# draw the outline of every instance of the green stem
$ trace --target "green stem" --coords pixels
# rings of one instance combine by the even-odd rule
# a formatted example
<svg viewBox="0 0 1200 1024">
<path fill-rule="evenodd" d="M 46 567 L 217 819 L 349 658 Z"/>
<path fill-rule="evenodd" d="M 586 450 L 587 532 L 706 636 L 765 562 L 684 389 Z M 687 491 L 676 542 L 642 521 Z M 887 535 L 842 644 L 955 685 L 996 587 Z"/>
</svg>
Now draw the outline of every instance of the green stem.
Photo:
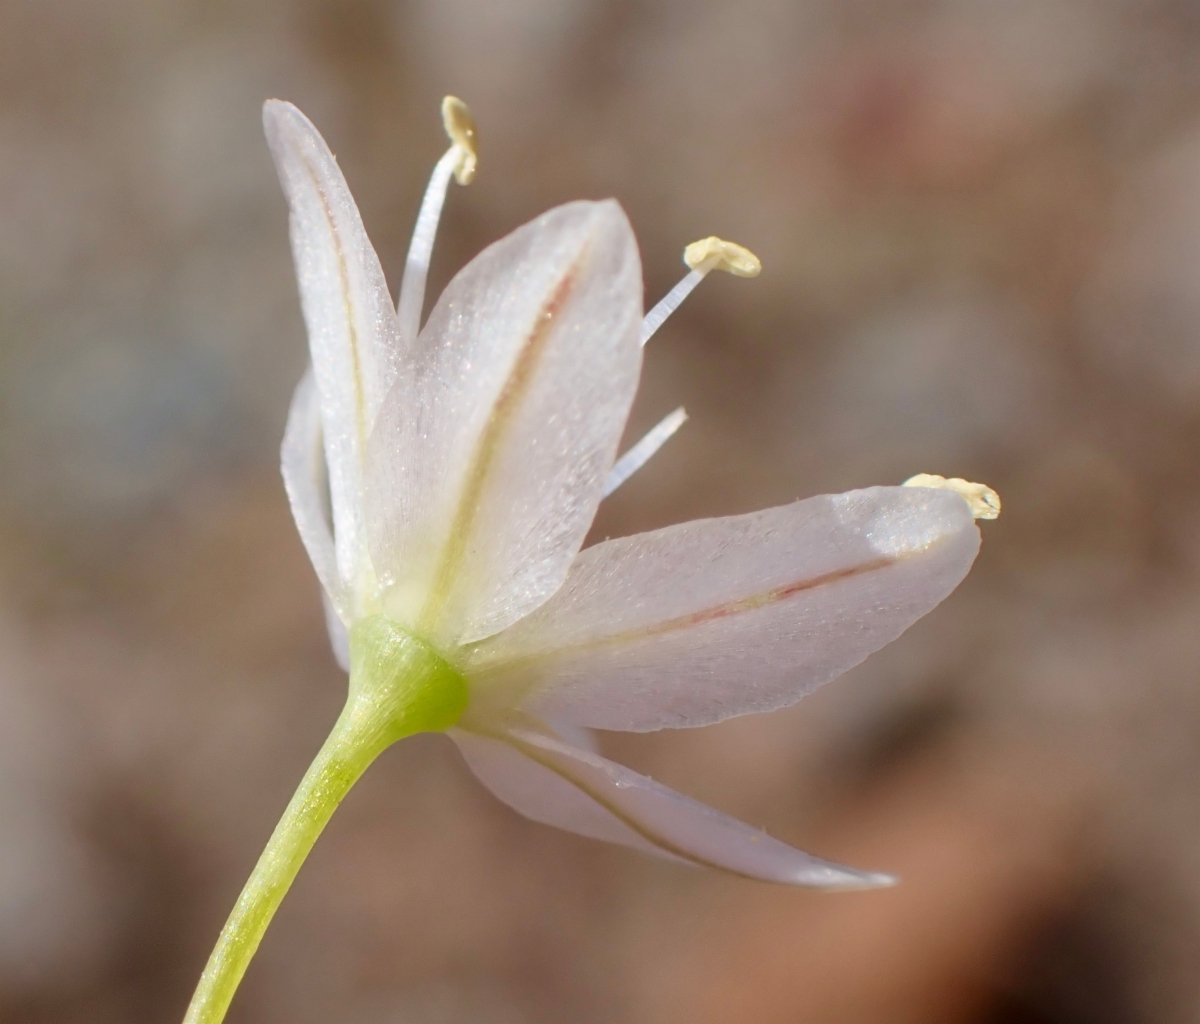
<svg viewBox="0 0 1200 1024">
<path fill-rule="evenodd" d="M 218 1024 L 222 1021 L 236 990 L 270 922 L 316 840 L 342 799 L 387 744 L 364 744 L 359 733 L 362 721 L 349 702 L 305 775 L 268 842 L 227 921 L 201 977 L 185 1018 L 185 1024 Z"/>
<path fill-rule="evenodd" d="M 446 729 L 457 720 L 466 704 L 466 686 L 461 676 L 424 642 L 381 616 L 359 622 L 351 632 L 350 696 L 332 731 L 306 773 L 262 853 L 220 935 L 189 1005 L 183 1024 L 221 1024 L 235 992 L 272 919 L 309 852 L 343 798 L 380 753 L 396 740 L 421 731 Z"/>
</svg>

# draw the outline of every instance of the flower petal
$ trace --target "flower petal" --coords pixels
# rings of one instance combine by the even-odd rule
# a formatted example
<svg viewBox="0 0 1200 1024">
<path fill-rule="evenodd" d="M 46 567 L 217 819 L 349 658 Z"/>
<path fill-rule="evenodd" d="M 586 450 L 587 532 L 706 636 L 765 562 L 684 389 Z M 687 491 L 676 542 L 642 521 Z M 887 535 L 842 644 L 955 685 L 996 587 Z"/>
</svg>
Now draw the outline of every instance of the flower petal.
<svg viewBox="0 0 1200 1024">
<path fill-rule="evenodd" d="M 486 249 L 453 280 L 432 312 L 414 351 L 417 404 L 389 395 L 369 443 L 368 465 L 369 530 L 374 563 L 389 584 L 388 613 L 440 645 L 468 642 L 495 633 L 534 609 L 560 586 L 594 516 L 636 387 L 640 366 L 641 271 L 635 240 L 625 215 L 615 201 L 571 203 L 551 211 Z"/>
<path fill-rule="evenodd" d="M 476 707 L 518 706 L 545 717 L 594 728 L 639 731 L 704 725 L 737 715 L 783 707 L 856 665 L 938 604 L 965 576 L 978 550 L 979 536 L 966 501 L 954 492 L 924 488 L 884 487 L 815 498 L 752 514 L 690 523 L 599 544 L 579 554 L 562 588 L 532 615 L 470 651 L 465 666 Z"/>
<path fill-rule="evenodd" d="M 337 665 L 349 674 L 351 667 L 349 633 L 347 626 L 334 607 L 327 595 L 323 595 L 323 605 L 327 629 L 333 654 Z"/>
<path fill-rule="evenodd" d="M 542 720 L 552 735 L 570 746 L 595 754 L 599 752 L 599 741 L 594 730 L 564 722 L 551 720 Z"/>
<path fill-rule="evenodd" d="M 328 491 L 319 400 L 311 367 L 303 376 L 294 393 L 281 447 L 281 468 L 284 484 L 298 532 L 326 594 L 335 608 L 343 609 L 346 601 L 338 571 L 335 550 L 326 510 Z"/>
<path fill-rule="evenodd" d="M 303 376 L 294 393 L 281 449 L 281 466 L 284 483 L 299 534 L 322 585 L 322 603 L 333 652 L 338 664 L 349 672 L 349 645 L 347 628 L 342 616 L 349 616 L 349 602 L 338 573 L 333 538 L 328 521 L 328 482 L 325 465 L 319 403 L 314 377 L 311 368 Z"/>
<path fill-rule="evenodd" d="M 397 318 L 381 268 L 335 158 L 311 122 L 293 105 L 272 99 L 264 105 L 264 129 L 289 206 L 291 242 L 321 408 L 330 484 L 333 526 L 339 571 L 343 582 L 353 586 L 368 565 L 362 511 L 362 467 L 368 438 L 378 407 L 398 374 Z"/>
<path fill-rule="evenodd" d="M 538 730 L 518 728 L 487 735 L 456 727 L 449 731 L 471 769 L 496 797 L 531 819 L 583 835 L 696 865 L 712 867 L 750 878 L 794 885 L 827 888 L 860 888 L 891 884 L 890 876 L 857 871 L 810 856 L 736 820 L 596 754 L 573 747 Z"/>
</svg>

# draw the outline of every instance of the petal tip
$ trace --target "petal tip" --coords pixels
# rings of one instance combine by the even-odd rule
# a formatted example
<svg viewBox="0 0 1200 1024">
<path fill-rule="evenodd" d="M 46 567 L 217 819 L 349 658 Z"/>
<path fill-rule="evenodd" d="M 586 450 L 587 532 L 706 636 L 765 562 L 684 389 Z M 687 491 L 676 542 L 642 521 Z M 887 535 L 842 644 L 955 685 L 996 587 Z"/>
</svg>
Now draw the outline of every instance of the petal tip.
<svg viewBox="0 0 1200 1024">
<path fill-rule="evenodd" d="M 278 173 L 286 191 L 290 168 L 294 166 L 298 157 L 306 151 L 327 149 L 320 134 L 309 118 L 291 102 L 277 99 L 267 99 L 263 105 L 262 117 L 264 133 Z"/>
<path fill-rule="evenodd" d="M 865 889 L 878 889 L 895 887 L 901 882 L 897 876 L 880 872 L 863 872 L 856 883 L 852 888 Z"/>
<path fill-rule="evenodd" d="M 848 891 L 871 890 L 893 887 L 899 883 L 899 879 L 895 876 L 885 873 L 864 871 L 838 865 L 826 864 L 815 870 L 807 872 L 793 883 L 800 886 L 815 887 L 830 891 Z"/>
<path fill-rule="evenodd" d="M 264 127 L 269 135 L 282 129 L 286 121 L 297 119 L 304 123 L 308 123 L 308 119 L 303 114 L 294 104 L 288 101 L 276 98 L 269 98 L 263 102 L 262 115 Z"/>
<path fill-rule="evenodd" d="M 590 216 L 598 222 L 615 225 L 619 224 L 630 227 L 630 221 L 623 207 L 617 199 L 612 197 L 604 199 L 584 201 Z"/>
<path fill-rule="evenodd" d="M 598 200 L 578 200 L 566 203 L 545 212 L 531 224 L 543 229 L 550 229 L 556 231 L 575 232 L 592 237 L 610 232 L 618 232 L 626 235 L 636 246 L 631 223 L 622 206 L 615 198 Z"/>
<path fill-rule="evenodd" d="M 949 489 L 909 484 L 897 487 L 871 488 L 831 497 L 842 523 L 860 533 L 874 552 L 886 558 L 897 559 L 930 551 L 940 542 L 956 538 L 979 537 L 970 508 L 961 495 Z"/>
</svg>

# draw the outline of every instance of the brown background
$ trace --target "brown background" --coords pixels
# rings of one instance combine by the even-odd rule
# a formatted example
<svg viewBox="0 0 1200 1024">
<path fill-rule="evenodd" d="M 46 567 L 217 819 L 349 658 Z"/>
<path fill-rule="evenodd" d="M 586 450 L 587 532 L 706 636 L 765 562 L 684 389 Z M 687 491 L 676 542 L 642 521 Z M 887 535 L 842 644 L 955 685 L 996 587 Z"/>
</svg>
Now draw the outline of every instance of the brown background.
<svg viewBox="0 0 1200 1024">
<path fill-rule="evenodd" d="M 229 1021 L 352 1024 L 1054 1022 L 1194 1021 L 1200 997 L 1200 480 L 1200 16 L 1194 3 L 1153 0 L 1007 0 L 1003 3 L 824 0 L 292 0 L 4 0 L 0 5 L 0 1019 L 28 1024 L 178 1021 L 215 934 L 283 804 L 338 709 L 344 684 L 327 650 L 315 582 L 291 523 L 275 466 L 287 399 L 306 358 L 280 195 L 260 132 L 259 107 L 272 94 L 298 102 L 335 147 L 393 283 L 427 173 L 443 148 L 436 105 L 451 90 L 472 103 L 483 143 L 477 183 L 452 191 L 432 277 L 437 288 L 480 247 L 551 205 L 573 198 L 617 196 L 638 230 L 651 300 L 675 282 L 683 244 L 713 232 L 753 247 L 767 268 L 756 282 L 712 278 L 651 344 L 630 438 L 682 403 L 693 418 L 674 442 L 601 510 L 594 536 L 615 535 L 933 471 L 990 482 L 1006 502 L 973 573 L 952 599 L 890 649 L 792 710 L 694 732 L 604 739 L 613 756 L 818 853 L 902 875 L 895 891 L 840 896 L 787 891 L 674 867 L 527 823 L 488 797 L 442 738 L 417 738 L 388 753 L 352 795 L 301 875 L 246 981 Z"/>
</svg>

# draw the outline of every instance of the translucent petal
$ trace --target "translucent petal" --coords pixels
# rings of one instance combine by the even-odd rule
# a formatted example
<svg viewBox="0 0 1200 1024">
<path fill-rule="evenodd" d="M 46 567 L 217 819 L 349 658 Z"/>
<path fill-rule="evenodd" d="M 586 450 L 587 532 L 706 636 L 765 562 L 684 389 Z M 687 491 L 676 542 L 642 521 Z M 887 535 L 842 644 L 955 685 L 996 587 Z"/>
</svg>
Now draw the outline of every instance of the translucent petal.
<svg viewBox="0 0 1200 1024">
<path fill-rule="evenodd" d="M 343 581 L 352 585 L 367 564 L 362 508 L 362 469 L 367 439 L 381 401 L 395 381 L 399 369 L 396 315 L 377 256 L 368 240 L 358 212 L 333 155 L 313 125 L 293 105 L 272 99 L 264 105 L 264 128 L 289 206 L 291 241 L 323 420 L 337 561 Z"/>
<path fill-rule="evenodd" d="M 599 743 L 596 733 L 590 729 L 564 722 L 552 720 L 542 720 L 552 735 L 568 745 L 592 753 L 599 753 Z"/>
<path fill-rule="evenodd" d="M 319 403 L 314 377 L 310 368 L 303 376 L 294 393 L 281 448 L 281 467 L 284 483 L 298 532 L 326 594 L 335 608 L 345 608 L 345 598 L 337 567 L 333 538 L 327 518 L 326 499 L 328 492 Z"/>
<path fill-rule="evenodd" d="M 350 673 L 350 650 L 348 630 L 347 626 L 327 596 L 323 594 L 323 604 L 328 634 L 336 663 L 346 672 Z"/>
<path fill-rule="evenodd" d="M 696 865 L 717 868 L 750 878 L 795 885 L 828 888 L 859 888 L 891 884 L 890 876 L 858 871 L 812 857 L 715 810 L 589 751 L 575 748 L 540 731 L 519 729 L 487 735 L 458 728 L 449 731 L 470 767 L 495 796 L 529 818 L 573 832 Z"/>
<path fill-rule="evenodd" d="M 638 731 L 709 724 L 732 716 L 783 707 L 841 674 L 890 641 L 946 597 L 965 576 L 978 550 L 979 536 L 966 502 L 955 493 L 924 488 L 884 487 L 815 498 L 747 515 L 689 523 L 596 545 L 578 556 L 562 588 L 532 615 L 469 651 L 465 666 L 478 707 L 518 706 L 553 719 L 590 727 Z"/>
<path fill-rule="evenodd" d="M 633 233 L 618 204 L 575 202 L 551 211 L 486 249 L 453 280 L 430 315 L 414 350 L 416 406 L 389 395 L 370 441 L 368 459 L 369 528 L 373 561 L 388 584 L 387 612 L 441 645 L 468 642 L 502 629 L 540 604 L 560 586 L 594 515 L 636 387 L 640 366 L 641 270 Z"/>
</svg>

